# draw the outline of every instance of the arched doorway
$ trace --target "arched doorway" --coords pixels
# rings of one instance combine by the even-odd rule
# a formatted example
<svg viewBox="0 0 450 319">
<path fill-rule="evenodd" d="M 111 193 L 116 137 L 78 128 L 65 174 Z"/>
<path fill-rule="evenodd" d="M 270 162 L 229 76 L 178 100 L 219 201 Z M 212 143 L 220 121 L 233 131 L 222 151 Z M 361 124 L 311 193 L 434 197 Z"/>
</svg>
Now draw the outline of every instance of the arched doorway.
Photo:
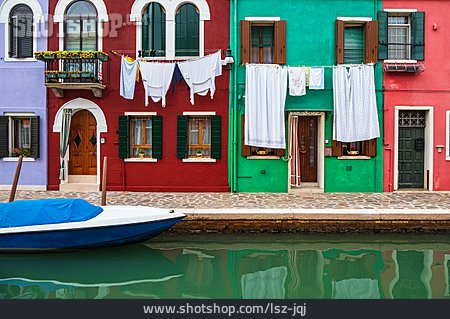
<svg viewBox="0 0 450 319">
<path fill-rule="evenodd" d="M 98 142 L 97 135 L 97 123 L 93 114 L 87 110 L 80 110 L 73 115 L 72 119 L 69 142 L 70 140 L 69 171 L 69 175 L 97 175 L 97 146 Z"/>
</svg>

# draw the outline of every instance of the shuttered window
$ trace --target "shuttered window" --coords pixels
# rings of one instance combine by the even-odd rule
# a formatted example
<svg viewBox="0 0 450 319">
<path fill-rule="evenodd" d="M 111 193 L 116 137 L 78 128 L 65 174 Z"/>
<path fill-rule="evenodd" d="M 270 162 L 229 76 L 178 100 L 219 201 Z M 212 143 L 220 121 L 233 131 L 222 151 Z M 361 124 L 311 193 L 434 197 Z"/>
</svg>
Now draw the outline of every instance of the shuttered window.
<svg viewBox="0 0 450 319">
<path fill-rule="evenodd" d="M 12 157 L 22 155 L 26 157 L 39 158 L 40 152 L 40 130 L 39 132 L 40 125 L 39 116 L 27 117 L 18 117 L 0 116 L 0 158 L 7 157 Z"/>
<path fill-rule="evenodd" d="M 162 159 L 162 116 L 119 116 L 119 158 L 125 159 L 130 158 L 136 158 L 140 157 Z"/>
<path fill-rule="evenodd" d="M 11 10 L 9 20 L 9 25 L 10 43 L 9 54 L 10 58 L 29 58 L 33 57 L 33 13 L 30 7 L 24 4 L 19 4 L 21 5 L 17 5 Z"/>
<path fill-rule="evenodd" d="M 176 50 L 175 55 L 178 56 L 199 56 L 199 12 L 197 8 L 193 5 L 188 3 L 181 6 L 178 10 L 176 14 L 176 37 L 175 46 Z"/>
<path fill-rule="evenodd" d="M 159 4 L 155 2 L 151 2 L 144 11 L 142 19 L 142 51 L 143 57 L 161 57 L 165 56 L 166 44 L 165 37 L 166 39 L 166 15 L 163 7 Z"/>
<path fill-rule="evenodd" d="M 407 60 L 411 59 L 416 60 L 424 60 L 425 41 L 424 40 L 425 32 L 424 28 L 425 18 L 425 12 L 413 12 L 409 14 L 402 12 L 389 12 L 380 11 L 378 13 L 379 27 L 378 37 L 379 47 L 379 59 L 400 60 Z"/>
<path fill-rule="evenodd" d="M 333 140 L 332 149 L 333 156 L 341 157 L 342 156 L 362 156 L 375 157 L 377 153 L 377 139 L 372 139 L 372 140 L 356 142 L 348 143 L 340 142 Z"/>
<path fill-rule="evenodd" d="M 178 116 L 177 131 L 177 156 L 179 159 L 194 158 L 206 158 L 221 159 L 221 137 L 222 133 L 221 122 L 221 116 Z"/>
<path fill-rule="evenodd" d="M 352 23 L 340 20 L 336 20 L 335 50 L 336 64 L 351 64 L 372 63 L 376 64 L 378 61 L 378 21 L 372 21 L 361 23 Z"/>
<path fill-rule="evenodd" d="M 272 23 L 261 23 L 242 20 L 241 23 L 241 63 L 263 63 L 286 64 L 286 21 L 283 20 Z"/>
</svg>

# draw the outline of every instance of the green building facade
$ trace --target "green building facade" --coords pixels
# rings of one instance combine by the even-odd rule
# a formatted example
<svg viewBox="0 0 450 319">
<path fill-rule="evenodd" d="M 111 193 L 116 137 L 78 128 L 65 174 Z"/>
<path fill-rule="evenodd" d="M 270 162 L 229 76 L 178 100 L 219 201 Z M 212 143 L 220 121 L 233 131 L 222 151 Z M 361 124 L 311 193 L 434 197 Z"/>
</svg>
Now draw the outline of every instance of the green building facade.
<svg viewBox="0 0 450 319">
<path fill-rule="evenodd" d="M 344 64 L 358 63 L 359 56 L 365 60 L 371 45 L 377 47 L 378 43 L 378 27 L 376 23 L 376 34 L 371 34 L 366 28 L 369 22 L 377 20 L 377 13 L 382 7 L 381 1 L 371 0 L 231 0 L 231 30 L 230 47 L 235 61 L 230 82 L 229 179 L 231 190 L 235 192 L 287 192 L 291 189 L 290 182 L 291 169 L 289 162 L 289 149 L 285 154 L 274 151 L 260 156 L 261 150 L 252 148 L 249 156 L 249 149 L 243 146 L 243 115 L 245 111 L 245 67 L 243 63 L 241 50 L 245 50 L 248 33 L 242 29 L 250 27 L 250 46 L 260 46 L 260 56 L 266 64 L 265 55 L 273 44 L 272 64 L 276 62 L 288 66 L 325 66 L 325 90 L 312 90 L 308 88 L 305 96 L 295 97 L 287 95 L 285 111 L 286 125 L 286 144 L 289 145 L 290 118 L 294 116 L 305 123 L 312 119 L 316 128 L 308 133 L 306 138 L 313 136 L 316 144 L 314 148 L 315 163 L 309 168 L 315 170 L 311 182 L 303 183 L 307 191 L 311 188 L 321 192 L 381 192 L 383 183 L 382 136 L 371 144 L 358 145 L 359 153 L 350 155 L 345 147 L 332 141 L 333 123 L 333 100 L 332 67 L 340 59 L 344 59 Z M 375 65 L 375 82 L 380 131 L 381 136 L 383 129 L 382 62 L 373 61 Z M 285 43 L 282 38 L 284 30 L 277 30 L 281 24 L 277 20 L 285 21 Z M 276 55 L 285 44 L 285 61 Z M 344 44 L 344 52 L 335 52 L 342 49 L 340 41 Z M 252 52 L 254 59 L 258 59 L 257 52 Z M 375 44 L 367 43 L 375 38 Z M 344 26 L 343 30 L 336 30 L 340 27 Z M 304 138 L 299 135 L 300 142 Z"/>
</svg>

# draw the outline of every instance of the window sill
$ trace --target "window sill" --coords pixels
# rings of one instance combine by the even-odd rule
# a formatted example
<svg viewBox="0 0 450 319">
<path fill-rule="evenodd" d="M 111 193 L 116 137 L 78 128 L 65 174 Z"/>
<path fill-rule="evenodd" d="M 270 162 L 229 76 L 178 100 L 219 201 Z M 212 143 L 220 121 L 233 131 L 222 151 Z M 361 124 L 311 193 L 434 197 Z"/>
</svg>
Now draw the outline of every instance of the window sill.
<svg viewBox="0 0 450 319">
<path fill-rule="evenodd" d="M 216 159 L 208 158 L 187 158 L 182 160 L 182 161 L 188 163 L 214 163 L 218 161 Z"/>
<path fill-rule="evenodd" d="M 414 64 L 412 63 L 417 63 L 417 60 L 384 60 L 384 63 L 409 63 Z"/>
<path fill-rule="evenodd" d="M 4 61 L 7 62 L 37 62 L 37 58 L 36 60 L 33 56 L 33 58 L 5 58 Z"/>
<path fill-rule="evenodd" d="M 6 157 L 2 159 L 4 160 L 2 161 L 7 162 L 18 162 L 19 158 L 20 157 Z M 23 158 L 23 162 L 35 162 L 36 160 L 35 158 L 25 157 Z"/>
<path fill-rule="evenodd" d="M 369 160 L 372 158 L 369 156 L 342 156 L 338 157 L 338 160 Z"/>
<path fill-rule="evenodd" d="M 250 160 L 277 160 L 281 158 L 277 156 L 276 156 L 248 156 L 247 159 Z"/>
<path fill-rule="evenodd" d="M 125 161 L 123 162 L 140 163 L 138 162 L 147 163 L 154 163 L 158 162 L 158 159 L 152 158 L 142 158 L 144 159 L 138 158 L 128 158 L 123 160 Z"/>
</svg>

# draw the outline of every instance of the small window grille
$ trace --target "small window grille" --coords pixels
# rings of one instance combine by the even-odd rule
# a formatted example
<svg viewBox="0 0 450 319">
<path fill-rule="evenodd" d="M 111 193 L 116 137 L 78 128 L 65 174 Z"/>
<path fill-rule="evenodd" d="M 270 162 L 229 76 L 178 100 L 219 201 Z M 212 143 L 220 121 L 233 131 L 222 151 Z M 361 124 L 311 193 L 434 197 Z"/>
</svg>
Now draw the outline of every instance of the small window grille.
<svg viewBox="0 0 450 319">
<path fill-rule="evenodd" d="M 399 126 L 402 127 L 425 127 L 426 125 L 426 116 L 425 111 L 400 111 L 399 118 Z"/>
</svg>

